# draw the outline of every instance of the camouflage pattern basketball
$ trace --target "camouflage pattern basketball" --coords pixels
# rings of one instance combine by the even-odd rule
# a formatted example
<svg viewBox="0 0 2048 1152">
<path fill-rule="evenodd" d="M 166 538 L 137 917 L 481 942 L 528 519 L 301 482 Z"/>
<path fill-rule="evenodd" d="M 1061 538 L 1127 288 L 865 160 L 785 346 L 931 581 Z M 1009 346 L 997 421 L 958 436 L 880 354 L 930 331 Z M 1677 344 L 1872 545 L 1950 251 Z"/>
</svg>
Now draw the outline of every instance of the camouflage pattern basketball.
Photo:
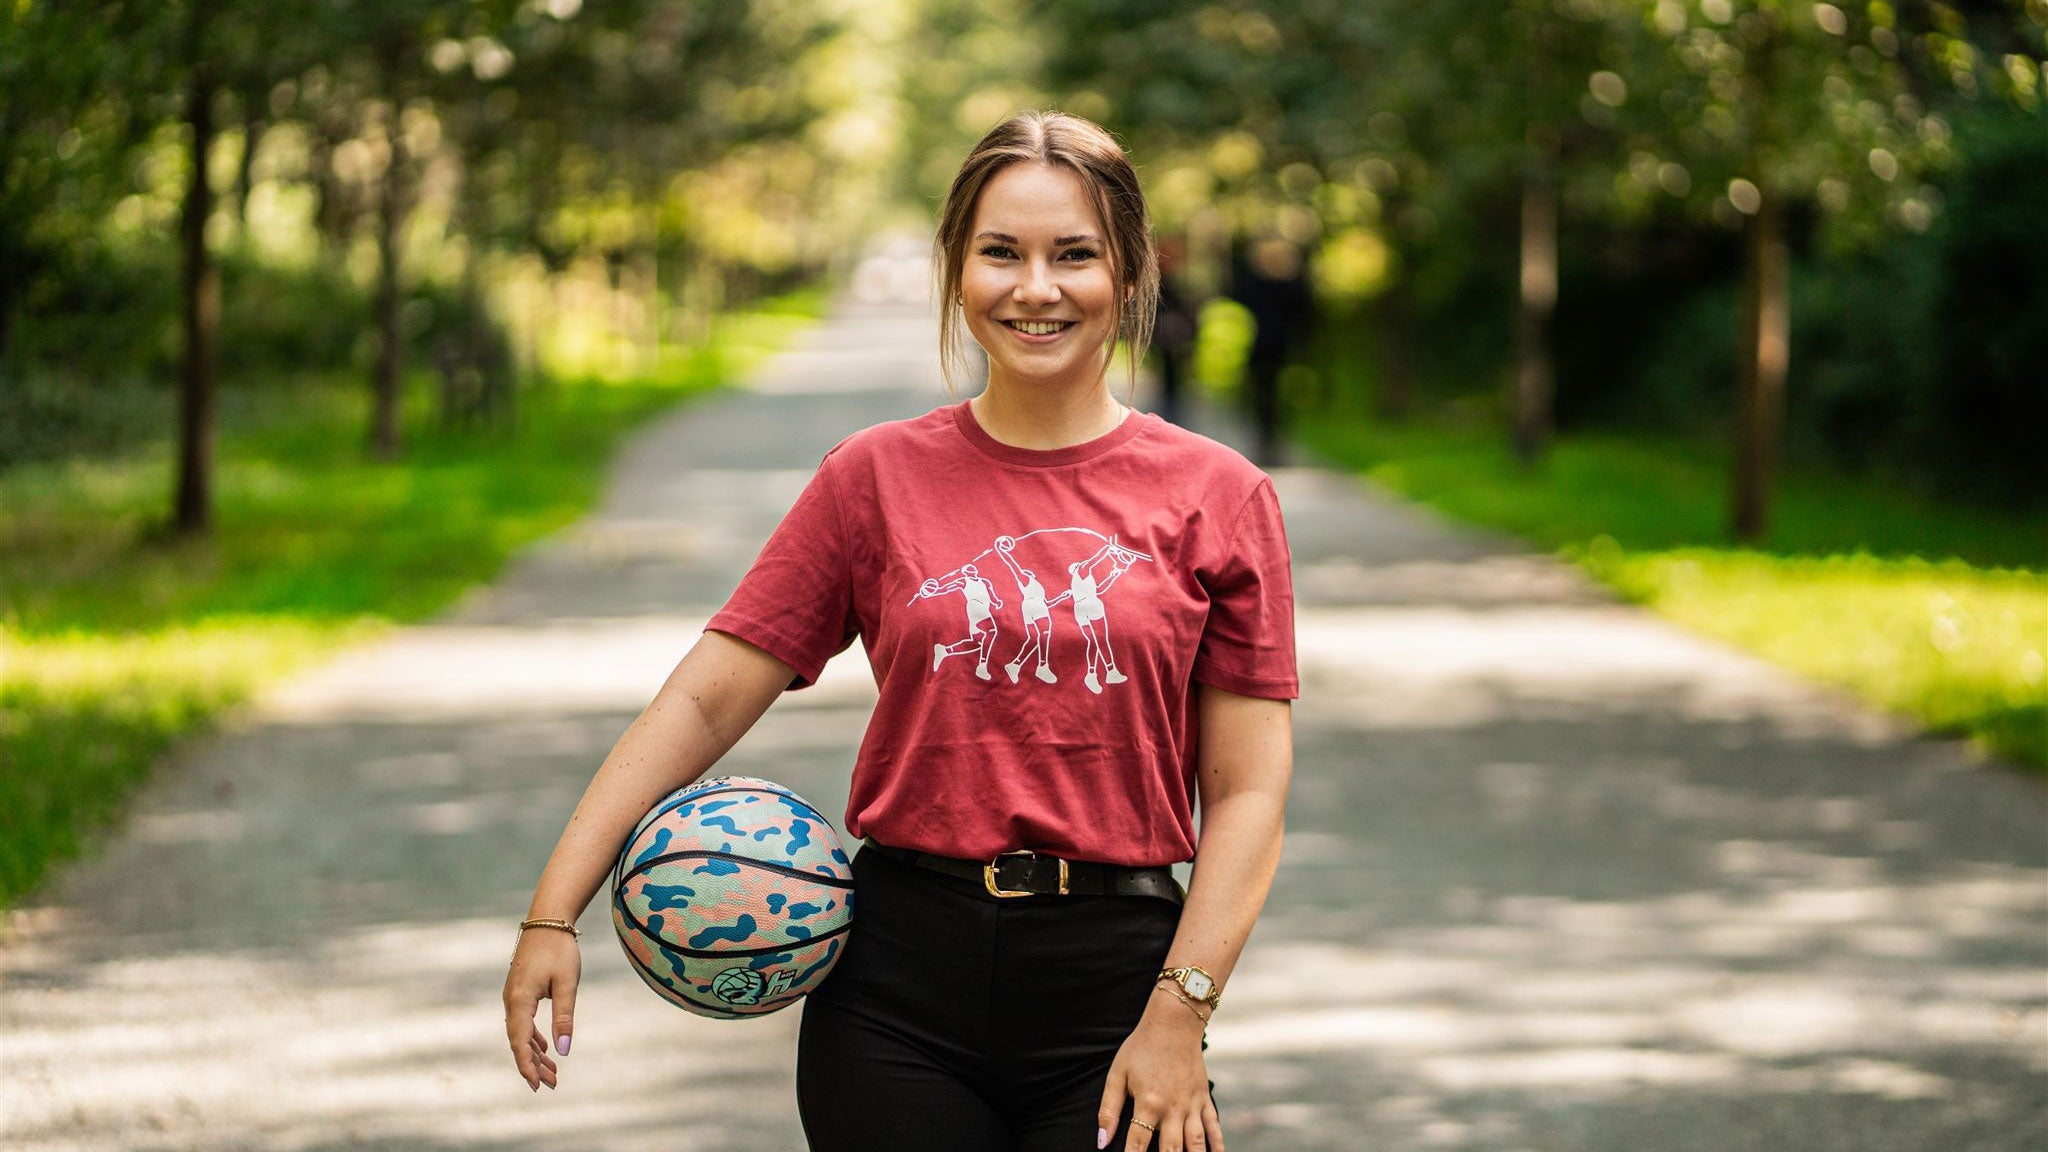
<svg viewBox="0 0 2048 1152">
<path fill-rule="evenodd" d="M 612 919 L 625 953 L 641 978 L 667 1001 L 696 1014 L 723 1020 L 761 1015 L 783 1008 L 818 985 L 841 956 L 852 921 L 853 880 L 850 862 L 828 820 L 794 791 L 770 781 L 738 775 L 705 779 L 668 795 L 637 823 L 613 871 Z"/>
</svg>

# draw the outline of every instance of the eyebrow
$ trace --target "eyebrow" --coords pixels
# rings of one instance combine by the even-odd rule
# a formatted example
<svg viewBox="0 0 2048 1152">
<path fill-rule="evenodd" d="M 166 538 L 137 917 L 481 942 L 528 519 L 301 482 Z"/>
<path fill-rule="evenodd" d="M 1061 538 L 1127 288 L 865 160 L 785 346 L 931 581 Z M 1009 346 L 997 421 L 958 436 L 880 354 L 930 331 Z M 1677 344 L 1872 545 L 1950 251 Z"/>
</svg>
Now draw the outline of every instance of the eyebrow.
<svg viewBox="0 0 2048 1152">
<path fill-rule="evenodd" d="M 1061 246 L 1085 242 L 1096 242 L 1096 238 L 1091 234 L 1079 234 L 1070 236 L 1058 237 L 1053 242 L 1055 246 Z M 987 238 L 1010 244 L 1015 244 L 1019 243 L 1016 237 L 1003 233 L 992 231 L 985 231 L 977 235 L 976 239 Z"/>
</svg>

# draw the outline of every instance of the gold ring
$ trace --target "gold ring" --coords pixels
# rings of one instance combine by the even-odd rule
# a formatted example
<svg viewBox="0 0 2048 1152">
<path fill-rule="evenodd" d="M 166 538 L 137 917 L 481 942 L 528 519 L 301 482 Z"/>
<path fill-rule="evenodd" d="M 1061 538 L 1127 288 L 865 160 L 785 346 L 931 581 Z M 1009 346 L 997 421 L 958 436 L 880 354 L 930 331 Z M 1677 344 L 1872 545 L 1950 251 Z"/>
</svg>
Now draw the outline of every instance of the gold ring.
<svg viewBox="0 0 2048 1152">
<path fill-rule="evenodd" d="M 1134 1118 L 1131 1123 L 1144 1127 L 1145 1129 L 1156 1133 L 1156 1128 L 1153 1124 Z"/>
</svg>

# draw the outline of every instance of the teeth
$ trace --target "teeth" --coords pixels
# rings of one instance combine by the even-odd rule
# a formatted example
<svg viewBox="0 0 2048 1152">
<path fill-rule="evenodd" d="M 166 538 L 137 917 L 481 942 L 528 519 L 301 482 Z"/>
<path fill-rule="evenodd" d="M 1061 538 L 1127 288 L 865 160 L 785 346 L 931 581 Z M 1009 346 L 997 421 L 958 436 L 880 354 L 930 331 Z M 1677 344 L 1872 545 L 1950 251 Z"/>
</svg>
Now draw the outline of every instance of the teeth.
<svg viewBox="0 0 2048 1152">
<path fill-rule="evenodd" d="M 1014 321 L 1010 325 L 1023 333 L 1039 335 L 1050 334 L 1058 331 L 1066 325 L 1062 322 L 1044 322 Z"/>
</svg>

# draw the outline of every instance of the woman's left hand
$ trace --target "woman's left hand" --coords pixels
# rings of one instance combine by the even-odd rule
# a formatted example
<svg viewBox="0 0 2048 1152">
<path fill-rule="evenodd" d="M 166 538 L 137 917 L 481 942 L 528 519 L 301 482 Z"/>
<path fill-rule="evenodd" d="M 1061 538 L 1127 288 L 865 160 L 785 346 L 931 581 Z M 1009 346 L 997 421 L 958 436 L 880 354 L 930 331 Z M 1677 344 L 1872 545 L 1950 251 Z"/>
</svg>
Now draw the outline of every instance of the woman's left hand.
<svg viewBox="0 0 2048 1152">
<path fill-rule="evenodd" d="M 1133 1121 L 1143 1121 L 1155 1127 L 1159 1152 L 1223 1152 L 1224 1146 L 1219 1118 L 1209 1093 L 1202 1045 L 1204 1022 L 1162 986 L 1155 985 L 1142 1020 L 1118 1051 L 1110 1069 L 1098 1113 L 1098 1149 L 1119 1127 L 1126 1095 L 1133 1100 Z M 1135 1122 L 1130 1126 L 1123 1152 L 1145 1152 L 1156 1134 Z"/>
</svg>

